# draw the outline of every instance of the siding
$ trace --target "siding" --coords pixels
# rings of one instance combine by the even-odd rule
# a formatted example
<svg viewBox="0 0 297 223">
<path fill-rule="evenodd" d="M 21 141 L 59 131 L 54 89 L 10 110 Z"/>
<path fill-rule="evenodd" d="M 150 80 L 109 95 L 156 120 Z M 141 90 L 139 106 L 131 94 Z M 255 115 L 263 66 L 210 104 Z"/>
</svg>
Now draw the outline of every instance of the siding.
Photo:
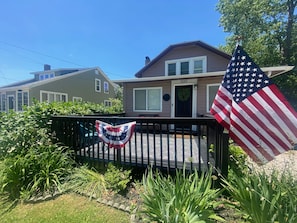
<svg viewBox="0 0 297 223">
<path fill-rule="evenodd" d="M 171 93 L 171 80 L 166 81 L 145 82 L 131 83 L 124 83 L 123 87 L 124 89 L 124 98 L 123 105 L 125 109 L 126 115 L 132 117 L 136 117 L 144 112 L 133 112 L 133 88 L 139 88 L 162 87 L 162 94 L 170 94 L 171 98 L 169 101 L 162 100 L 162 112 L 153 113 L 163 117 L 171 117 L 171 107 L 172 101 L 171 101 L 172 97 Z M 207 105 L 206 106 L 207 101 L 206 99 L 207 93 L 207 84 L 220 84 L 222 80 L 223 76 L 219 76 L 217 77 L 208 77 L 198 78 L 197 85 L 197 113 L 202 114 L 207 114 L 207 109 L 206 111 Z"/>
<path fill-rule="evenodd" d="M 106 80 L 100 73 L 96 75 L 94 70 L 89 70 L 76 75 L 71 76 L 61 79 L 47 83 L 34 87 L 30 91 L 30 98 L 35 98 L 40 100 L 40 90 L 46 91 L 64 93 L 68 93 L 68 101 L 72 101 L 72 97 L 82 97 L 83 101 L 88 101 L 96 103 L 101 103 L 110 98 L 115 97 L 115 90 L 111 82 L 108 80 Z M 101 79 L 101 92 L 95 92 L 95 78 Z M 104 81 L 107 81 L 109 84 L 109 94 L 104 94 Z"/>
<path fill-rule="evenodd" d="M 206 103 L 207 103 L 206 99 L 207 93 L 207 85 L 210 84 L 220 84 L 222 81 L 223 76 L 220 76 L 216 77 L 208 77 L 200 78 L 198 79 L 197 94 L 198 94 L 197 101 L 197 112 L 200 114 L 207 114 L 207 109 L 206 111 L 207 106 Z"/>
<path fill-rule="evenodd" d="M 207 72 L 219 71 L 226 70 L 226 68 L 229 62 L 229 59 L 227 59 L 221 56 L 202 47 L 194 45 L 190 46 L 188 46 L 178 47 L 173 49 L 162 57 L 160 60 L 155 63 L 145 71 L 142 73 L 142 77 L 147 77 L 164 76 L 165 74 L 165 61 L 170 60 L 177 59 L 194 57 L 205 56 L 207 57 Z"/>
</svg>

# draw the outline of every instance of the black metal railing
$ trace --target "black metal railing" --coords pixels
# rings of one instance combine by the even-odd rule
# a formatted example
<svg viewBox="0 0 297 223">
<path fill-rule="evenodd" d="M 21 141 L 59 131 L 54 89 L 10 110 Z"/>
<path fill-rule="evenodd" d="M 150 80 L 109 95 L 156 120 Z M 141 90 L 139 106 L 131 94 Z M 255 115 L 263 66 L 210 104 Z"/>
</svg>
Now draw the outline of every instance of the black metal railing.
<svg viewBox="0 0 297 223">
<path fill-rule="evenodd" d="M 196 170 L 203 171 L 213 166 L 224 175 L 227 175 L 228 169 L 228 135 L 223 133 L 223 129 L 212 117 L 186 118 L 146 117 L 126 117 L 94 116 L 54 116 L 52 119 L 52 130 L 59 141 L 75 150 L 76 159 L 79 161 L 96 162 L 113 162 L 125 165 L 141 167 L 145 167 L 149 165 L 162 169 L 171 170 L 184 167 L 189 170 L 198 169 Z M 127 144 L 121 149 L 110 148 L 103 142 L 99 138 L 95 128 L 96 119 L 114 125 L 118 125 L 136 120 L 136 125 L 133 136 Z"/>
</svg>

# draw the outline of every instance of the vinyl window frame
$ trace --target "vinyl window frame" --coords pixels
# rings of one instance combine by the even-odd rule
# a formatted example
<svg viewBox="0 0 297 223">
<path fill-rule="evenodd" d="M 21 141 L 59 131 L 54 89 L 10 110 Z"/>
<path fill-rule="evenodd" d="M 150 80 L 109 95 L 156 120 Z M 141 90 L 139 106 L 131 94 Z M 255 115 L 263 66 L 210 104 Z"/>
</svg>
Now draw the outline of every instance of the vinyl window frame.
<svg viewBox="0 0 297 223">
<path fill-rule="evenodd" d="M 183 75 L 187 75 L 186 73 L 182 73 L 182 64 L 184 63 L 188 63 L 189 65 L 188 69 L 189 73 L 187 74 L 194 74 L 195 68 L 195 61 L 202 61 L 202 70 L 198 73 L 203 73 L 207 72 L 207 57 L 205 56 L 198 56 L 200 57 L 195 57 L 185 58 L 170 60 L 165 61 L 165 76 Z M 170 75 L 169 73 L 169 65 L 173 66 L 171 65 L 175 64 L 175 74 L 171 73 Z"/>
<path fill-rule="evenodd" d="M 95 78 L 95 92 L 101 92 L 101 79 Z"/>
<path fill-rule="evenodd" d="M 207 84 L 206 89 L 206 112 L 209 113 L 214 99 L 216 95 L 217 91 L 216 90 L 216 92 L 212 98 L 210 98 L 210 88 L 213 87 L 217 87 L 217 90 L 218 90 L 221 84 L 222 83 L 213 83 L 211 84 Z"/>
<path fill-rule="evenodd" d="M 133 111 L 136 112 L 162 112 L 162 91 L 163 91 L 162 87 L 149 87 L 145 88 L 133 88 Z M 149 106 L 149 91 L 151 90 L 157 90 L 161 91 L 158 93 L 160 94 L 159 103 L 158 109 L 150 109 Z M 146 100 L 145 103 L 145 109 L 136 109 L 136 92 L 138 91 L 145 91 L 145 96 Z"/>
</svg>

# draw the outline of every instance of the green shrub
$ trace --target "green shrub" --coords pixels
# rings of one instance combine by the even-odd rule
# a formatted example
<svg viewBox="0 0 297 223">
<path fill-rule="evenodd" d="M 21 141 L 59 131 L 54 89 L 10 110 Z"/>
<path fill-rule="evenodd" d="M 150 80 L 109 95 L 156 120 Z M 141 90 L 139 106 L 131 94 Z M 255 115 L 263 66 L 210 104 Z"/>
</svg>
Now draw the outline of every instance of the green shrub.
<svg viewBox="0 0 297 223">
<path fill-rule="evenodd" d="M 232 180 L 224 180 L 224 184 L 234 200 L 238 202 L 238 209 L 249 217 L 249 221 L 252 223 L 275 222 L 289 223 L 297 222 L 297 183 L 291 175 L 280 175 L 277 171 L 273 171 L 270 177 L 263 172 L 259 173 L 250 173 L 246 172 L 242 174 L 234 172 Z"/>
<path fill-rule="evenodd" d="M 149 222 L 155 221 L 158 222 L 170 223 L 177 222 L 175 223 L 196 222 L 208 222 L 223 221 L 225 220 L 215 214 L 214 209 L 221 203 L 216 200 L 220 194 L 220 189 L 212 189 L 212 175 L 211 171 L 200 176 L 199 176 L 197 171 L 188 175 L 184 172 L 177 170 L 174 178 L 170 176 L 165 177 L 158 171 L 154 173 L 150 169 L 148 173 L 143 179 L 144 191 L 142 195 L 144 207 L 143 208 L 143 212 L 148 218 Z"/>
<path fill-rule="evenodd" d="M 65 102 L 39 103 L 35 101 L 32 106 L 25 108 L 23 112 L 19 113 L 13 112 L 5 113 L 1 113 L 0 126 L 0 159 L 2 167 L 0 171 L 0 192 L 7 194 L 13 199 L 26 198 L 46 193 L 52 193 L 60 189 L 61 185 L 70 171 L 74 162 L 71 157 L 72 153 L 69 149 L 53 143 L 51 135 L 51 124 L 50 120 L 52 115 L 82 115 L 89 114 L 99 110 L 105 113 L 113 113 L 122 111 L 121 100 L 114 100 L 114 107 L 105 107 L 102 103 L 101 105 L 85 102 Z"/>
<path fill-rule="evenodd" d="M 231 179 L 232 179 L 234 171 L 237 174 L 242 174 L 248 170 L 247 161 L 247 155 L 241 147 L 233 144 L 230 144 L 229 149 L 229 155 L 230 153 L 229 160 L 229 167 L 228 178 Z"/>
<path fill-rule="evenodd" d="M 128 183 L 130 182 L 132 177 L 129 175 L 131 174 L 131 170 L 126 170 L 121 167 L 116 166 L 111 163 L 109 163 L 107 167 L 107 169 L 104 175 L 106 181 L 107 189 L 109 189 L 116 193 L 118 193 L 124 191 L 127 187 Z"/>
<path fill-rule="evenodd" d="M 26 154 L 18 154 L 15 156 L 7 156 L 1 163 L 0 179 L 1 193 L 6 194 L 12 199 L 28 199 L 33 196 L 38 196 L 46 194 L 52 194 L 57 191 L 61 191 L 61 186 L 66 176 L 70 173 L 73 163 L 68 152 L 63 150 L 65 148 L 54 145 L 48 145 L 44 146 L 39 146 L 38 149 L 34 147 L 29 148 Z"/>
<path fill-rule="evenodd" d="M 67 182 L 67 189 L 69 189 L 79 193 L 86 194 L 91 198 L 94 197 L 100 198 L 106 191 L 106 183 L 103 175 L 99 173 L 94 169 L 89 169 L 89 167 L 84 165 L 84 166 L 79 167 L 75 168 L 73 172 Z"/>
</svg>

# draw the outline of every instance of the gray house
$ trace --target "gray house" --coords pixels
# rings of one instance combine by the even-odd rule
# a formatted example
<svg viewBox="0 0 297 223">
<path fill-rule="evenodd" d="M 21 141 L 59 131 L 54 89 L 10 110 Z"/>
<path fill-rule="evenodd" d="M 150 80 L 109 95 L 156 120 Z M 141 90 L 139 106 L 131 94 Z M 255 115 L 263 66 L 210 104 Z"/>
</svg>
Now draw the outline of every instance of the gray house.
<svg viewBox="0 0 297 223">
<path fill-rule="evenodd" d="M 29 106 L 32 104 L 33 98 L 41 102 L 66 101 L 86 101 L 96 103 L 103 103 L 107 106 L 111 105 L 109 99 L 115 97 L 115 91 L 116 85 L 112 82 L 109 79 L 100 68 L 74 69 L 53 69 L 48 65 L 44 65 L 44 70 L 30 73 L 35 76 L 34 78 L 27 80 L 0 87 L 0 111 L 5 112 L 9 110 L 22 111 L 24 105 Z"/>
<path fill-rule="evenodd" d="M 144 67 L 137 72 L 134 79 L 114 81 L 123 85 L 124 107 L 127 116 L 137 116 L 142 115 L 168 117 L 195 117 L 208 114 L 217 91 L 224 75 L 231 56 L 201 41 L 195 41 L 191 42 L 186 42 L 172 45 L 167 48 L 152 60 L 146 57 Z M 270 77 L 278 75 L 292 69 L 294 67 L 284 66 L 279 67 L 270 67 L 262 68 Z"/>
</svg>

